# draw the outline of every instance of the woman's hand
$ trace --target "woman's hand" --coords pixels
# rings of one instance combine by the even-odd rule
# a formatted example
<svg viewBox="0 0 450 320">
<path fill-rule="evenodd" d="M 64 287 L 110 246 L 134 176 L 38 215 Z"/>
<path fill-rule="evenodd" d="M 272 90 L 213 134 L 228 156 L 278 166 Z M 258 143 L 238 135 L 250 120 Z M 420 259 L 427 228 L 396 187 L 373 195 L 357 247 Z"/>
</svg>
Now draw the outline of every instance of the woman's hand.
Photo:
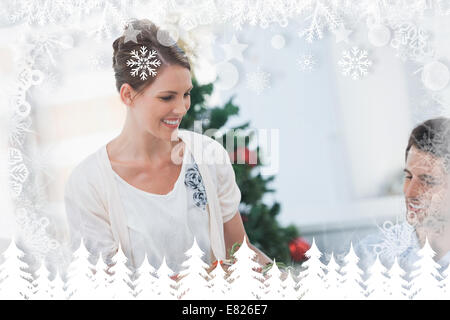
<svg viewBox="0 0 450 320">
<path fill-rule="evenodd" d="M 260 250 L 251 244 L 247 235 L 244 228 L 240 212 L 237 212 L 232 219 L 224 224 L 224 233 L 225 243 L 228 253 L 232 248 L 236 243 L 242 244 L 244 237 L 244 235 L 249 248 L 256 252 L 257 258 L 257 262 L 263 266 L 273 261 L 268 257 Z"/>
</svg>

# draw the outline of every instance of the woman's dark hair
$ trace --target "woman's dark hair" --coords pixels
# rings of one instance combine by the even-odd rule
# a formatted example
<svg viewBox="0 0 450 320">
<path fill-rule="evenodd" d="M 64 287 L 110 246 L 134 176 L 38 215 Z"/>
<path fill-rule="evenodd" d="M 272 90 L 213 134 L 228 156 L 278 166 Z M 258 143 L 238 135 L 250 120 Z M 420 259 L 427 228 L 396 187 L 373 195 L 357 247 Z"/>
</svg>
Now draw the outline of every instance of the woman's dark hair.
<svg viewBox="0 0 450 320">
<path fill-rule="evenodd" d="M 436 157 L 444 159 L 447 171 L 450 167 L 450 119 L 444 117 L 440 117 L 425 121 L 414 128 L 410 135 L 405 154 L 405 160 L 407 160 L 408 154 L 412 146 L 413 146 L 419 150 L 429 153 Z"/>
<path fill-rule="evenodd" d="M 154 58 L 161 60 L 161 65 L 155 70 L 159 73 L 164 68 L 169 65 L 179 65 L 191 70 L 189 61 L 185 53 L 173 40 L 169 46 L 165 40 L 163 45 L 158 39 L 167 39 L 168 33 L 160 28 L 150 21 L 146 19 L 132 20 L 124 29 L 124 34 L 115 40 L 112 45 L 114 50 L 113 54 L 112 65 L 115 73 L 116 87 L 119 92 L 121 87 L 124 83 L 128 83 L 135 91 L 141 92 L 153 82 L 156 77 L 150 76 L 145 80 L 141 80 L 140 76 L 132 76 L 130 72 L 131 68 L 127 66 L 127 62 L 131 57 L 131 51 L 135 50 L 139 51 L 142 46 L 146 46 L 149 50 L 156 50 L 158 55 Z M 134 30 L 140 31 L 136 37 L 137 43 L 133 41 L 127 41 L 125 44 L 125 35 L 127 28 L 131 25 Z"/>
</svg>

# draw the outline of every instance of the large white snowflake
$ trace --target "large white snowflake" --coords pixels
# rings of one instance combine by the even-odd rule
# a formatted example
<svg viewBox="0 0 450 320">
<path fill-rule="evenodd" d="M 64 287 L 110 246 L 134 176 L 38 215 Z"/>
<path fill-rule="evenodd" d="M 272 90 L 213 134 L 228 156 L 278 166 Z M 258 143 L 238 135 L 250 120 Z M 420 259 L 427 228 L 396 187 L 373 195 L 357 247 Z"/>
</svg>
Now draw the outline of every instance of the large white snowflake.
<svg viewBox="0 0 450 320">
<path fill-rule="evenodd" d="M 368 60 L 368 54 L 366 50 L 360 49 L 357 47 L 353 47 L 349 50 L 344 50 L 341 60 L 337 63 L 342 67 L 342 74 L 346 76 L 351 76 L 352 79 L 357 80 L 367 75 L 368 73 L 368 68 L 372 65 L 372 61 Z"/>
<path fill-rule="evenodd" d="M 387 221 L 383 223 L 383 225 L 378 227 L 381 233 L 382 241 L 374 245 L 373 244 L 373 249 L 376 254 L 378 254 L 389 261 L 393 261 L 395 257 L 399 258 L 406 257 L 411 251 L 417 247 L 417 238 L 413 227 L 406 223 L 397 223 L 395 224 L 390 221 Z"/>
<path fill-rule="evenodd" d="M 253 72 L 247 73 L 247 87 L 258 95 L 260 95 L 265 89 L 270 88 L 270 73 L 262 71 L 258 66 L 257 71 Z"/>
<path fill-rule="evenodd" d="M 429 45 L 429 35 L 422 29 L 418 27 L 414 24 L 410 22 L 402 22 L 394 25 L 394 35 L 391 41 L 391 46 L 397 50 L 397 55 L 403 60 L 411 59 L 411 60 L 420 62 L 424 60 L 424 58 L 432 56 L 433 52 Z"/>
<path fill-rule="evenodd" d="M 131 53 L 132 59 L 127 60 L 126 64 L 133 69 L 129 73 L 134 77 L 139 76 L 141 80 L 146 80 L 149 75 L 155 77 L 157 73 L 156 68 L 162 64 L 160 60 L 156 58 L 157 52 L 156 50 L 148 50 L 146 46 L 141 46 L 140 51 L 132 50 Z"/>
</svg>

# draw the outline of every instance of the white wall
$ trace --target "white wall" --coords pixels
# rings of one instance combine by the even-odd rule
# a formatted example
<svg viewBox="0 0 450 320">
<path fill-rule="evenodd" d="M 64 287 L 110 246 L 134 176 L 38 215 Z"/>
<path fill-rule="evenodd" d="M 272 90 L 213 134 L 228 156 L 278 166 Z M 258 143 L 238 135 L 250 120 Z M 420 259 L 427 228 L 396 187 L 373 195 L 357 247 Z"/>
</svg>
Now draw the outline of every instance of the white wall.
<svg viewBox="0 0 450 320">
<path fill-rule="evenodd" d="M 344 76 L 339 72 L 335 72 L 336 89 L 338 96 L 339 127 L 350 162 L 347 180 L 351 188 L 352 199 L 358 199 L 376 197 L 382 194 L 384 188 L 404 167 L 404 152 L 411 128 L 409 93 L 407 85 L 408 80 L 403 61 L 395 56 L 395 51 L 390 47 L 375 48 L 367 42 L 367 29 L 363 28 L 352 34 L 353 42 L 369 52 L 369 57 L 373 63 L 368 77 L 359 81 L 354 81 Z M 346 46 L 339 44 L 333 44 L 331 59 L 337 62 Z"/>
<path fill-rule="evenodd" d="M 374 65 L 367 79 L 358 81 L 342 76 L 337 64 L 343 49 L 351 46 L 342 43 L 336 44 L 333 35 L 329 35 L 322 40 L 309 45 L 297 37 L 298 26 L 291 22 L 287 28 L 274 27 L 263 30 L 256 28 L 248 28 L 236 34 L 240 42 L 249 44 L 249 48 L 244 52 L 245 63 L 231 61 L 239 67 L 241 80 L 235 88 L 221 92 L 222 102 L 236 94 L 235 103 L 241 107 L 241 118 L 231 123 L 236 124 L 248 119 L 255 128 L 279 128 L 281 141 L 280 154 L 280 168 L 273 186 L 277 191 L 274 198 L 282 204 L 281 222 L 286 223 L 292 222 L 304 229 L 346 221 L 370 221 L 376 218 L 392 216 L 403 212 L 389 198 L 376 200 L 385 186 L 402 170 L 404 150 L 411 125 L 406 78 L 402 63 L 390 48 L 375 49 L 367 43 L 365 28 L 349 36 L 353 43 L 369 49 Z M 245 73 L 255 70 L 257 66 L 271 73 L 272 85 L 261 96 L 257 96 L 245 87 Z M 302 52 L 312 51 L 318 61 L 318 68 L 313 73 L 301 73 L 296 66 L 296 60 Z M 275 50 L 270 44 L 271 36 L 280 33 L 288 40 L 283 50 Z M 224 44 L 230 41 L 234 30 L 228 30 L 217 41 Z M 376 201 L 378 210 L 363 210 Z"/>
</svg>

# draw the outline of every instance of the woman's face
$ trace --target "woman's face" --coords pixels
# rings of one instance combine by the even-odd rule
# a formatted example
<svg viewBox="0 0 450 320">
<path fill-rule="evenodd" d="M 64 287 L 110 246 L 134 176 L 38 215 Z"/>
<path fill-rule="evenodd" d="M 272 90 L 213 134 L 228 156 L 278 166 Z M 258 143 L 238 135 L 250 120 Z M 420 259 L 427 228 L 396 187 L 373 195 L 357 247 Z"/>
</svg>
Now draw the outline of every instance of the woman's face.
<svg viewBox="0 0 450 320">
<path fill-rule="evenodd" d="M 190 107 L 190 91 L 193 87 L 191 79 L 191 75 L 188 69 L 178 65 L 168 65 L 159 70 L 153 83 L 149 86 L 141 93 L 135 96 L 130 105 L 130 111 L 141 129 L 163 140 L 170 141 L 177 137 L 177 130 L 182 119 Z"/>
<path fill-rule="evenodd" d="M 409 223 L 417 227 L 423 227 L 429 224 L 434 224 L 433 228 L 441 229 L 448 219 L 450 207 L 449 206 L 449 177 L 445 170 L 443 159 L 436 157 L 429 153 L 420 150 L 413 146 L 408 153 L 405 171 L 404 188 L 404 192 L 407 211 L 407 219 Z"/>
</svg>

